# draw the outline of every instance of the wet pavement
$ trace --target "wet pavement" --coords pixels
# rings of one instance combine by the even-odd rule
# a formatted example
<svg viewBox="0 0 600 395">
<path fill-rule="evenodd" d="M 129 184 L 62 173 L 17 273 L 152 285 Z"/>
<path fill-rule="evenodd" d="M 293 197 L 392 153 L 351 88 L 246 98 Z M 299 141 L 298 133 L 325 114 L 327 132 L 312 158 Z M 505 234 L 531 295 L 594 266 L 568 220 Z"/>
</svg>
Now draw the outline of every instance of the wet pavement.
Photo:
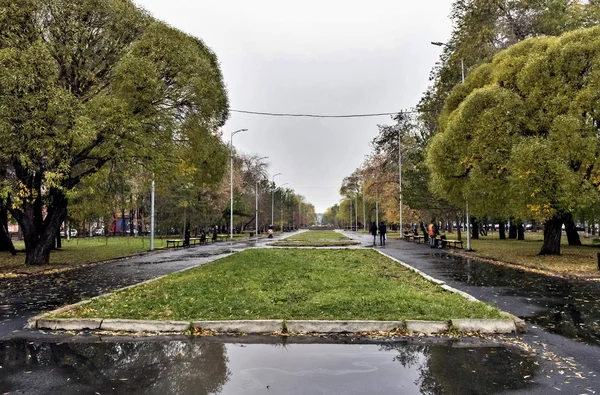
<svg viewBox="0 0 600 395">
<path fill-rule="evenodd" d="M 104 341 L 91 339 L 74 342 L 50 342 L 13 339 L 0 345 L 0 390 L 7 393 L 32 394 L 233 394 L 406 394 L 545 394 L 552 389 L 552 383 L 538 383 L 537 376 L 543 377 L 540 367 L 533 358 L 515 348 L 476 343 L 448 342 L 444 343 L 414 344 L 408 342 L 376 344 L 295 344 L 278 342 L 273 344 L 247 344 L 184 339 L 155 341 Z"/>
</svg>

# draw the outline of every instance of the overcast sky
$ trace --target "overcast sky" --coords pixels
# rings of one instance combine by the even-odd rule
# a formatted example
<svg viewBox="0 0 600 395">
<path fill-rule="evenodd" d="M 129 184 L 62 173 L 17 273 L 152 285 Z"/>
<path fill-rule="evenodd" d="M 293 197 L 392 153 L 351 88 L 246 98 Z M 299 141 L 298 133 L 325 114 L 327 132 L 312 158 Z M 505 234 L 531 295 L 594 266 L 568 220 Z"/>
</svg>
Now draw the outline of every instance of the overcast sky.
<svg viewBox="0 0 600 395">
<path fill-rule="evenodd" d="M 219 57 L 229 94 L 231 109 L 289 113 L 342 114 L 392 112 L 414 107 L 429 83 L 428 74 L 441 53 L 441 48 L 431 45 L 430 41 L 444 41 L 450 36 L 450 0 L 422 0 L 418 1 L 384 0 L 359 1 L 351 0 L 306 0 L 293 2 L 278 0 L 135 0 L 158 18 L 177 28 L 202 39 Z M 284 173 L 275 180 L 279 184 L 287 183 L 316 206 L 317 212 L 322 212 L 340 200 L 338 189 L 343 178 L 359 166 L 370 150 L 370 142 L 377 134 L 377 123 L 391 123 L 389 117 L 350 119 L 277 118 L 233 113 L 223 129 L 225 139 L 229 139 L 231 131 L 244 128 L 250 131 L 234 136 L 234 146 L 242 152 L 269 157 L 270 173 Z"/>
</svg>

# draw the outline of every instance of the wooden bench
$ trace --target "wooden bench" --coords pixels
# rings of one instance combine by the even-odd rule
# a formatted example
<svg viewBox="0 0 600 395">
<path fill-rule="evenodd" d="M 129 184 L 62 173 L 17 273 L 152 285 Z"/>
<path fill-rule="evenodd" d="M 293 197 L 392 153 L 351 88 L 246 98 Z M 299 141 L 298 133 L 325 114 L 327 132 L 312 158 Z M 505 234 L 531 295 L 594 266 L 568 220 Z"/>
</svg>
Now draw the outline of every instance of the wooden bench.
<svg viewBox="0 0 600 395">
<path fill-rule="evenodd" d="M 421 242 L 421 241 L 425 242 L 425 236 L 413 236 L 413 241 L 420 244 Z"/>
<path fill-rule="evenodd" d="M 171 239 L 166 241 L 167 245 L 167 248 L 171 247 L 169 246 L 176 247 L 185 247 L 185 239 Z M 190 238 L 189 241 L 189 246 L 205 244 L 208 240 L 202 240 L 202 238 Z"/>
<path fill-rule="evenodd" d="M 452 246 L 454 248 L 463 248 L 463 241 L 455 240 L 451 240 L 445 239 L 447 240 L 443 240 L 443 242 L 447 243 L 448 247 Z M 460 245 L 460 247 L 457 246 Z"/>
<path fill-rule="evenodd" d="M 411 239 L 412 239 L 414 235 L 408 233 L 404 233 L 403 236 L 403 240 L 406 241 L 411 241 Z"/>
<path fill-rule="evenodd" d="M 184 240 L 182 239 L 172 239 L 166 241 L 168 249 L 171 244 L 174 247 L 178 247 L 183 246 L 184 242 Z"/>
</svg>

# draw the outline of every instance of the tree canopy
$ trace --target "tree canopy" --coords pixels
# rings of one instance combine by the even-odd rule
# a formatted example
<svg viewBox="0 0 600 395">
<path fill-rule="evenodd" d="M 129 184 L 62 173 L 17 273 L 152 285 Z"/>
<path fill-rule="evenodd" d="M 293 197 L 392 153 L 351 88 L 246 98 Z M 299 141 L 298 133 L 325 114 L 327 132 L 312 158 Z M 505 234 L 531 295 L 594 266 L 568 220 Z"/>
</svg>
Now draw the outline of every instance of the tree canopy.
<svg viewBox="0 0 600 395">
<path fill-rule="evenodd" d="M 82 180 L 98 172 L 109 162 L 131 160 L 156 173 L 182 159 L 194 165 L 195 149 L 206 143 L 202 131 L 213 135 L 228 117 L 228 99 L 216 56 L 203 42 L 155 20 L 127 0 L 93 0 L 75 3 L 64 0 L 26 0 L 19 2 L 0 0 L 0 132 L 0 166 L 6 174 L 0 184 L 0 197 L 21 226 L 26 243 L 28 264 L 48 263 L 49 250 L 61 224 L 65 218 L 69 195 Z M 182 158 L 182 150 L 191 155 Z"/>
<path fill-rule="evenodd" d="M 468 200 L 473 203 L 473 209 L 480 214 L 494 214 L 498 212 L 546 221 L 545 240 L 541 253 L 560 253 L 560 227 L 567 215 L 597 203 L 600 183 L 599 155 L 600 143 L 598 137 L 600 122 L 598 85 L 600 81 L 600 26 L 567 33 L 559 37 L 543 37 L 527 39 L 499 53 L 488 63 L 482 65 L 472 72 L 463 85 L 457 86 L 448 98 L 440 120 L 440 133 L 434 137 L 430 145 L 427 159 L 436 192 L 453 202 Z M 553 232 L 558 226 L 558 240 Z"/>
</svg>

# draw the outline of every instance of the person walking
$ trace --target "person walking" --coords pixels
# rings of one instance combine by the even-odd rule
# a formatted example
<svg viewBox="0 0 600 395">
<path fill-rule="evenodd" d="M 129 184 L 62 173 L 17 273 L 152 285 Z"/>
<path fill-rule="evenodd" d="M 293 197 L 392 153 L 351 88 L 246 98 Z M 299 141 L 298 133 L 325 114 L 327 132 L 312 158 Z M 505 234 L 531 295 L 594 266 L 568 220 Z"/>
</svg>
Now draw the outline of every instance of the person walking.
<svg viewBox="0 0 600 395">
<path fill-rule="evenodd" d="M 436 248 L 437 244 L 436 242 L 436 238 L 438 234 L 437 230 L 437 226 L 435 224 L 435 219 L 432 219 L 432 220 L 428 227 L 428 231 L 430 246 L 430 248 Z"/>
<path fill-rule="evenodd" d="M 387 228 L 384 222 L 382 220 L 379 226 L 380 244 L 381 246 L 385 246 L 386 238 Z"/>
<path fill-rule="evenodd" d="M 218 234 L 218 226 L 216 225 L 211 229 L 213 230 L 212 237 L 212 241 L 214 244 L 217 240 Z"/>
<path fill-rule="evenodd" d="M 373 221 L 370 227 L 370 231 L 373 237 L 373 246 L 377 245 L 376 244 L 376 240 L 377 234 L 378 229 L 376 223 L 374 222 Z"/>
</svg>

